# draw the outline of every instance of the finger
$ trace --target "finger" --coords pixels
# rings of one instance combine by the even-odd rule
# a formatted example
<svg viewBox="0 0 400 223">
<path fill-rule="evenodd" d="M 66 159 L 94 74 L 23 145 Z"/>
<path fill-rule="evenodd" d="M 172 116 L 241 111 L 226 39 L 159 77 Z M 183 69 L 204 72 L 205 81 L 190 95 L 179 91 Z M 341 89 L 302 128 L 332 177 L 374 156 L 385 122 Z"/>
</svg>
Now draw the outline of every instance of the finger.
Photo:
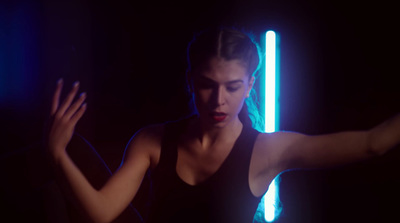
<svg viewBox="0 0 400 223">
<path fill-rule="evenodd" d="M 77 111 L 81 106 L 86 98 L 86 94 L 84 91 L 79 97 L 77 101 L 70 106 L 65 113 L 64 116 L 67 120 L 71 118 Z"/>
<path fill-rule="evenodd" d="M 71 125 L 72 123 L 75 127 L 76 124 L 80 119 L 83 115 L 86 110 L 87 106 L 87 105 L 85 102 L 80 108 L 71 118 Z"/>
<path fill-rule="evenodd" d="M 63 79 L 59 79 L 57 82 L 56 89 L 53 96 L 51 108 L 51 115 L 54 115 L 58 108 L 59 104 L 59 100 L 63 84 Z"/>
<path fill-rule="evenodd" d="M 58 111 L 60 115 L 64 115 L 64 114 L 67 109 L 71 104 L 79 88 L 79 82 L 77 81 L 75 82 L 74 82 L 73 86 L 70 92 L 64 100 Z"/>
</svg>

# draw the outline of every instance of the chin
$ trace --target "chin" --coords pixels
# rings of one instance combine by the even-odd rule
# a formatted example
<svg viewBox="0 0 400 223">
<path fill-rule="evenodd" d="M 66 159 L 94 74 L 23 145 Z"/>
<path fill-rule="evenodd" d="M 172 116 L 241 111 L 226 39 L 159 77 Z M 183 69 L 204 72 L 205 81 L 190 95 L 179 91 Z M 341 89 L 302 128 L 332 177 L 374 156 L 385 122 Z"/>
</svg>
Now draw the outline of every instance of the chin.
<svg viewBox="0 0 400 223">
<path fill-rule="evenodd" d="M 207 123 L 209 123 L 209 126 L 216 128 L 223 128 L 227 126 L 230 122 L 232 120 L 228 119 L 228 118 L 222 121 L 217 121 L 211 118 L 209 118 Z"/>
<path fill-rule="evenodd" d="M 215 128 L 222 128 L 226 126 L 228 124 L 224 122 L 217 122 L 219 123 L 214 123 L 212 126 Z"/>
</svg>

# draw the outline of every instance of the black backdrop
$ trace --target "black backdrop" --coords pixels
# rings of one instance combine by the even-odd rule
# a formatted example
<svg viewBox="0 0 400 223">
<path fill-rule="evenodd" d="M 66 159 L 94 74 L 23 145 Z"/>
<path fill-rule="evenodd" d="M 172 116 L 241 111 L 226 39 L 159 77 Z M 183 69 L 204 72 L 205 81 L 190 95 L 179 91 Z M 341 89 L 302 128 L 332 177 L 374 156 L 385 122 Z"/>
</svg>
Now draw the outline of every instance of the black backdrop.
<svg viewBox="0 0 400 223">
<path fill-rule="evenodd" d="M 125 145 L 133 134 L 143 126 L 178 118 L 186 113 L 184 92 L 186 61 L 186 47 L 193 34 L 209 26 L 218 24 L 231 25 L 251 31 L 258 40 L 262 32 L 272 28 L 280 34 L 281 48 L 281 129 L 309 134 L 319 134 L 345 130 L 368 129 L 400 111 L 397 61 L 399 48 L 397 27 L 399 18 L 396 14 L 395 4 L 388 1 L 371 2 L 325 1 L 238 1 L 134 2 L 64 1 L 2 1 L 0 7 L 0 101 L 2 141 L 1 154 L 2 162 L 15 154 L 22 153 L 40 143 L 43 124 L 48 114 L 51 95 L 57 79 L 63 76 L 67 89 L 76 80 L 81 81 L 81 89 L 88 93 L 88 109 L 76 130 L 91 142 L 113 171 L 118 167 Z M 398 148 L 385 155 L 370 161 L 328 170 L 294 171 L 283 173 L 280 192 L 284 210 L 280 222 L 389 222 L 399 218 L 397 214 L 400 180 L 398 175 L 400 152 Z M 2 172 L 11 175 L 19 175 L 17 166 L 10 168 L 2 168 Z"/>
</svg>

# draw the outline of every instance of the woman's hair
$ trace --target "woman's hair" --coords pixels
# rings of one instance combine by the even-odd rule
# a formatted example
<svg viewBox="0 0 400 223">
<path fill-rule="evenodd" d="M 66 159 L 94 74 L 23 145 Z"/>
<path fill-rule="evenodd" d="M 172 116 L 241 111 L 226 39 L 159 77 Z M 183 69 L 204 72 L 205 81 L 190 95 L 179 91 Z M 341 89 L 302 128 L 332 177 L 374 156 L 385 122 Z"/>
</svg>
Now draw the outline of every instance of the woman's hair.
<svg viewBox="0 0 400 223">
<path fill-rule="evenodd" d="M 260 51 L 256 42 L 247 34 L 234 28 L 220 27 L 204 31 L 194 37 L 194 38 L 189 44 L 187 50 L 188 71 L 192 73 L 202 72 L 207 66 L 209 60 L 213 57 L 218 57 L 227 60 L 240 60 L 246 68 L 249 75 L 249 80 L 253 75 L 256 79 L 260 64 Z M 250 97 L 247 98 L 239 115 L 239 119 L 245 124 L 251 125 L 256 129 L 260 131 L 263 124 L 262 119 L 259 112 L 256 94 L 254 88 L 250 91 Z"/>
</svg>

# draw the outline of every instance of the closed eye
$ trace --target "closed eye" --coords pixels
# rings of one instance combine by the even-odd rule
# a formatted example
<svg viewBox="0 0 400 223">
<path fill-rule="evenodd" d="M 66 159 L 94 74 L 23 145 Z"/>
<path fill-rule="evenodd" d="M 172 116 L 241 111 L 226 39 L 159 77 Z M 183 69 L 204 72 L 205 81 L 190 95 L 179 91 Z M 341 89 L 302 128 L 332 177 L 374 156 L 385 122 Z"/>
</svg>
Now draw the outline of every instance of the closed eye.
<svg viewBox="0 0 400 223">
<path fill-rule="evenodd" d="M 227 85 L 226 89 L 230 92 L 234 92 L 238 90 L 242 87 L 242 83 L 240 82 L 235 82 L 237 83 L 229 84 Z"/>
<path fill-rule="evenodd" d="M 229 92 L 233 92 L 237 91 L 240 87 L 227 87 L 227 89 Z"/>
</svg>

